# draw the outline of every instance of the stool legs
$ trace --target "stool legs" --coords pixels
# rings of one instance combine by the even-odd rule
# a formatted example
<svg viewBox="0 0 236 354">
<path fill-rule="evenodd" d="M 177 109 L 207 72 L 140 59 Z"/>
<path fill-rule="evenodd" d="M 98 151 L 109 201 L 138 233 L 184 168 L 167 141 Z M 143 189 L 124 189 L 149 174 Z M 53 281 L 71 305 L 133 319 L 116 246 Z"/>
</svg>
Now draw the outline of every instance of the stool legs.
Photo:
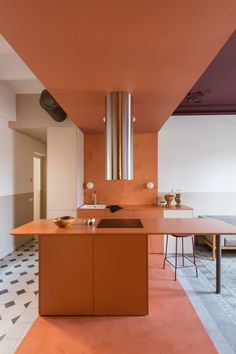
<svg viewBox="0 0 236 354">
<path fill-rule="evenodd" d="M 165 269 L 165 262 L 167 258 L 168 244 L 168 235 L 167 233 L 166 240 L 165 253 L 163 265 L 163 269 Z"/>
<path fill-rule="evenodd" d="M 178 260 L 178 237 L 176 237 L 175 253 L 175 282 L 177 278 L 177 274 Z"/>
<path fill-rule="evenodd" d="M 193 262 L 195 266 L 196 274 L 197 279 L 198 277 L 198 272 L 196 263 L 195 252 L 195 238 L 196 237 L 192 236 L 192 241 L 193 255 Z"/>
<path fill-rule="evenodd" d="M 192 250 L 193 260 L 192 260 L 184 254 L 184 236 L 176 235 L 177 236 L 173 235 L 176 239 L 175 242 L 175 253 L 174 258 L 175 256 L 175 261 L 174 263 L 170 262 L 168 258 L 172 258 L 167 256 L 168 254 L 168 242 L 169 236 L 167 233 L 166 238 L 165 252 L 164 256 L 163 269 L 165 269 L 165 264 L 167 260 L 175 269 L 175 282 L 177 279 L 177 269 L 180 267 L 181 269 L 181 266 L 179 266 L 178 268 L 178 238 L 181 238 L 182 240 L 182 267 L 186 266 L 185 265 L 184 258 L 188 259 L 191 263 L 192 262 L 195 268 L 196 273 L 196 277 L 198 277 L 198 273 L 196 261 L 195 252 L 195 237 L 193 236 L 191 236 L 192 242 Z M 186 265 L 187 267 L 189 266 L 187 265 Z"/>
</svg>

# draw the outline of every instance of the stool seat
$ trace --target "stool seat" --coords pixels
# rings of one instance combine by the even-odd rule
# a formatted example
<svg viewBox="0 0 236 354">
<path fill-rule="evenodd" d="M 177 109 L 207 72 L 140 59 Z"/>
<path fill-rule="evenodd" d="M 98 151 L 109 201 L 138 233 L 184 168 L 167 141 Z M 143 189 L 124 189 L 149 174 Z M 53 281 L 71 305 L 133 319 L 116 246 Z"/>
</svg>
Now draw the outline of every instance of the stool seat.
<svg viewBox="0 0 236 354">
<path fill-rule="evenodd" d="M 187 235 L 183 234 L 169 234 L 170 236 L 177 237 L 192 237 L 195 235 L 191 234 L 185 234 Z"/>
<path fill-rule="evenodd" d="M 195 252 L 195 238 L 193 234 L 186 234 L 188 235 L 182 234 L 167 234 L 166 238 L 165 257 L 164 256 L 163 270 L 165 267 L 165 263 L 166 261 L 172 265 L 175 269 L 175 280 L 176 282 L 177 274 L 177 269 L 180 268 L 194 266 L 196 271 L 196 277 L 198 277 L 198 272 L 196 263 Z M 192 237 L 192 254 L 193 260 L 184 254 L 184 239 L 188 237 Z M 175 255 L 171 257 L 168 256 L 168 240 L 169 236 L 175 237 L 176 238 L 175 247 Z M 182 266 L 178 266 L 178 261 L 177 263 L 178 257 L 178 239 L 182 238 Z M 186 259 L 192 263 L 194 264 L 186 266 L 184 263 L 184 259 Z M 173 258 L 174 256 L 175 260 L 175 264 L 171 263 L 169 259 L 169 258 Z"/>
</svg>

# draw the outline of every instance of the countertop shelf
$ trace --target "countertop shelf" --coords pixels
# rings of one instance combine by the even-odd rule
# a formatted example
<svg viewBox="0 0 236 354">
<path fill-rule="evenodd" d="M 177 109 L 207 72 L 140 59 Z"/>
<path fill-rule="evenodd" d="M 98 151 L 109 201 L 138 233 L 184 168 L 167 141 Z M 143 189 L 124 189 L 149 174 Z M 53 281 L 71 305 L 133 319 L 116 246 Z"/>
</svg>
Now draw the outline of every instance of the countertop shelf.
<svg viewBox="0 0 236 354">
<path fill-rule="evenodd" d="M 181 205 L 181 207 L 172 206 L 168 208 L 166 207 L 161 207 L 157 205 L 119 205 L 124 209 L 121 209 L 117 212 L 128 210 L 148 210 L 152 209 L 157 210 L 192 210 L 194 209 L 190 207 L 185 205 Z M 103 209 L 92 209 L 88 208 L 88 209 L 85 208 L 81 209 L 79 206 L 78 210 L 89 210 L 95 211 L 97 210 L 101 211 L 106 211 L 110 212 L 111 211 L 107 208 Z"/>
</svg>

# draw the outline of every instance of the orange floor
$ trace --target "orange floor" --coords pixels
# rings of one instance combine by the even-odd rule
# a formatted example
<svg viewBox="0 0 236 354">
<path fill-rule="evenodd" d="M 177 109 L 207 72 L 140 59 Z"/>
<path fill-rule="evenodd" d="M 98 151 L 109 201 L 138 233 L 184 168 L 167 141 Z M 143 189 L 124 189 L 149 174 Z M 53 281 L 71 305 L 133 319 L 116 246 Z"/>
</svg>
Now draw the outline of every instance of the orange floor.
<svg viewBox="0 0 236 354">
<path fill-rule="evenodd" d="M 217 352 L 207 333 L 201 323 L 187 297 L 178 282 L 173 281 L 173 272 L 169 265 L 163 272 L 162 267 L 162 257 L 157 255 L 150 255 L 150 290 L 149 295 L 150 307 L 148 316 L 138 317 L 39 317 L 36 321 L 16 352 L 18 354 L 85 354 L 89 353 L 104 354 L 151 354 L 194 353 L 209 354 Z"/>
</svg>

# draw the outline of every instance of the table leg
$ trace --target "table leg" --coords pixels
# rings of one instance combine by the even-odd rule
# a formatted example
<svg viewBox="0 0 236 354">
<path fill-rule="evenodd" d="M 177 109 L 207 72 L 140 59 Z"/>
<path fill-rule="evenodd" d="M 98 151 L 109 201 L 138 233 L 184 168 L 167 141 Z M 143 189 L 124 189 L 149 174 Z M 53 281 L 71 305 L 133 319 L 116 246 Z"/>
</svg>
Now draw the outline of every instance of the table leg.
<svg viewBox="0 0 236 354">
<path fill-rule="evenodd" d="M 221 235 L 216 235 L 216 293 L 219 294 L 220 294 L 221 290 L 221 241 Z"/>
</svg>

